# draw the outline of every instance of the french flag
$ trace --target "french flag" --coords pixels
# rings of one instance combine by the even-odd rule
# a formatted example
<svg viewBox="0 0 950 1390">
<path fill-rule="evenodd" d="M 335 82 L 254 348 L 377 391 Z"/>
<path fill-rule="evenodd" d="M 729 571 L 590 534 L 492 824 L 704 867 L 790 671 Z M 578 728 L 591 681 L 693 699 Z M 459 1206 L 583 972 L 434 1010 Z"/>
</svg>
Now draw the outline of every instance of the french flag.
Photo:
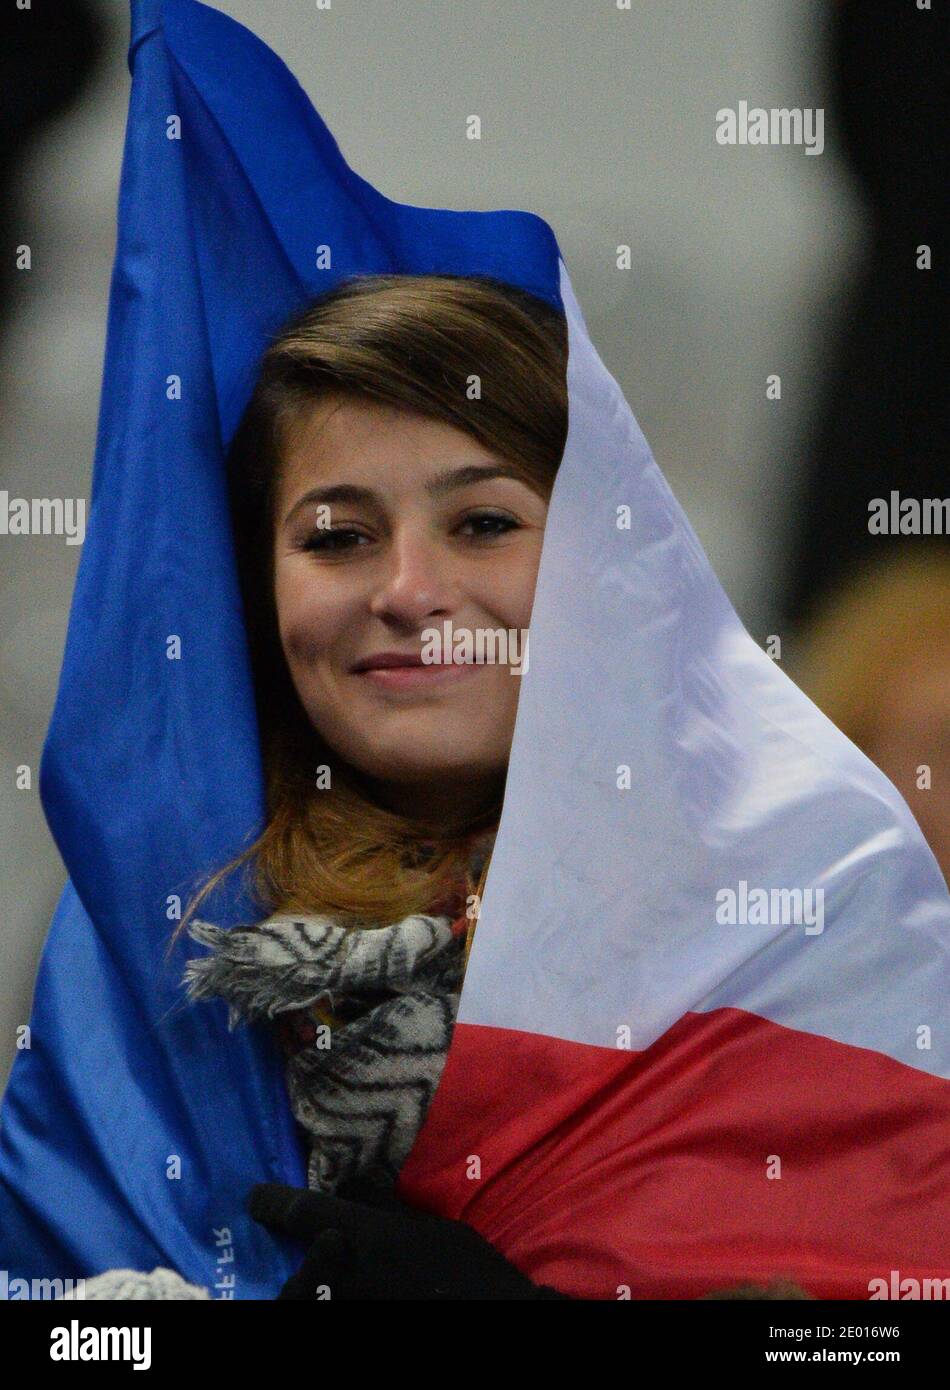
<svg viewBox="0 0 950 1390">
<path fill-rule="evenodd" d="M 228 1032 L 226 1004 L 181 1008 L 186 941 L 168 962 L 169 902 L 258 831 L 265 808 L 253 695 L 227 509 L 224 461 L 268 335 L 307 301 L 353 273 L 491 274 L 564 308 L 569 329 L 569 437 L 549 510 L 501 819 L 445 1071 L 398 1186 L 405 1201 L 471 1223 L 532 1278 L 588 1299 L 693 1299 L 731 1284 L 788 1277 L 819 1298 L 869 1299 L 882 1284 L 950 1278 L 950 897 L 933 855 L 894 786 L 817 709 L 745 632 L 622 395 L 593 348 L 552 228 L 531 213 L 430 210 L 390 201 L 352 171 L 294 76 L 251 32 L 197 0 L 132 0 L 131 91 L 91 506 L 57 699 L 40 769 L 44 812 L 70 875 L 42 954 L 26 1048 L 19 1053 L 0 1113 L 0 1263 L 11 1277 L 86 1277 L 110 1268 L 167 1266 L 226 1298 L 273 1298 L 300 1261 L 299 1247 L 252 1222 L 244 1201 L 258 1181 L 306 1186 L 303 1143 L 294 1126 L 275 1040 L 265 1028 Z M 225 926 L 249 919 L 238 889 L 221 889 L 208 915 Z M 186 661 L 160 659 L 168 633 L 180 634 Z M 165 391 L 173 375 L 183 388 L 173 411 Z"/>
<path fill-rule="evenodd" d="M 894 1297 L 893 1287 L 949 1289 L 950 1229 L 950 903 L 942 875 L 904 801 L 880 771 L 819 711 L 746 633 L 662 476 L 627 403 L 591 344 L 562 261 L 561 283 L 569 330 L 569 434 L 547 525 L 503 810 L 445 1073 L 399 1185 L 406 1199 L 471 1223 L 533 1278 L 584 1298 L 693 1299 L 728 1285 L 787 1277 L 820 1299 Z"/>
</svg>

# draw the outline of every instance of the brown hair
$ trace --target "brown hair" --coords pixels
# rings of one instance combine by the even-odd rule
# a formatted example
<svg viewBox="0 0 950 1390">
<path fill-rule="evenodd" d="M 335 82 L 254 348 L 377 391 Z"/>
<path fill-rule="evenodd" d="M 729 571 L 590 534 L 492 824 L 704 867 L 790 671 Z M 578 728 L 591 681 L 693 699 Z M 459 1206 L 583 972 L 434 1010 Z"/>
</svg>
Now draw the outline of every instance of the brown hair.
<svg viewBox="0 0 950 1390">
<path fill-rule="evenodd" d="M 227 463 L 233 525 L 255 688 L 267 803 L 266 828 L 248 848 L 213 873 L 190 901 L 169 946 L 169 951 L 206 895 L 239 866 L 251 864 L 250 891 L 266 913 L 301 911 L 329 913 L 348 925 L 383 925 L 426 910 L 462 882 L 473 841 L 496 827 L 502 801 L 456 832 L 406 819 L 375 804 L 361 788 L 358 776 L 330 751 L 310 723 L 293 686 L 279 639 L 273 589 L 274 502 L 285 449 L 296 423 L 327 393 L 374 399 L 448 423 L 464 431 L 517 468 L 530 488 L 549 499 L 567 435 L 567 330 L 563 314 L 541 299 L 488 276 L 381 275 L 349 278 L 296 314 L 266 346 L 255 387 L 229 450 Z M 316 770 L 330 767 L 330 787 L 316 788 Z M 472 400 L 471 377 L 480 378 L 480 390 Z"/>
</svg>

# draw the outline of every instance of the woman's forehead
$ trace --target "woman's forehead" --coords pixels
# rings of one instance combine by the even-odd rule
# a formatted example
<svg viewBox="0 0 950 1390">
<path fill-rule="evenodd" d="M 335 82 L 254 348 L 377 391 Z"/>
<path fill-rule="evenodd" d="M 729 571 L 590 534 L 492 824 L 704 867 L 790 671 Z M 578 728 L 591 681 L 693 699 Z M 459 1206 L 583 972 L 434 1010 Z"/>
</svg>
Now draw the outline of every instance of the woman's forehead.
<svg viewBox="0 0 950 1390">
<path fill-rule="evenodd" d="M 302 417 L 288 437 L 283 453 L 280 495 L 290 503 L 294 494 L 322 483 L 345 482 L 393 492 L 429 490 L 441 476 L 465 468 L 465 481 L 471 483 L 493 474 L 521 482 L 519 471 L 462 429 L 443 421 L 381 402 L 340 400 L 315 403 L 311 414 Z"/>
</svg>

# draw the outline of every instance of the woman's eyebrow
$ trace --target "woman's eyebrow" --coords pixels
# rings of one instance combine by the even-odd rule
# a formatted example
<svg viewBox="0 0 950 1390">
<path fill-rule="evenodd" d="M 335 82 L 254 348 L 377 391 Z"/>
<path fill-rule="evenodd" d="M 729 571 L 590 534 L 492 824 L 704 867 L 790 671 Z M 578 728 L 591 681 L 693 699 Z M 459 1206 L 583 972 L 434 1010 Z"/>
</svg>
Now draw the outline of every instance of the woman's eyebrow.
<svg viewBox="0 0 950 1390">
<path fill-rule="evenodd" d="M 425 490 L 429 496 L 437 497 L 477 482 L 505 476 L 523 482 L 523 477 L 515 468 L 504 464 L 467 465 L 437 474 L 425 484 Z M 373 505 L 380 502 L 379 494 L 373 489 L 351 484 L 336 484 L 312 488 L 300 497 L 284 518 L 285 526 L 299 510 L 306 505 L 340 503 Z"/>
</svg>

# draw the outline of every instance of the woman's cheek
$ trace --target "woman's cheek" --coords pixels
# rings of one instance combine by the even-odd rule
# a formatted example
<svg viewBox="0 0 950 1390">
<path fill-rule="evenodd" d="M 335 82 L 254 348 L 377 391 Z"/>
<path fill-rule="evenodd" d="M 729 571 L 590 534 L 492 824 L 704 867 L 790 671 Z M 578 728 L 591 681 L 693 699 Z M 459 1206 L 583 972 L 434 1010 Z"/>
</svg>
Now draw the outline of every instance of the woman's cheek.
<svg viewBox="0 0 950 1390">
<path fill-rule="evenodd" d="M 325 593 L 315 591 L 312 576 L 304 566 L 296 565 L 295 558 L 286 561 L 283 567 L 278 569 L 275 586 L 275 598 L 281 642 L 288 662 L 298 666 L 311 666 L 323 651 L 330 645 L 335 628 L 333 607 Z"/>
<path fill-rule="evenodd" d="M 339 629 L 327 620 L 330 616 L 325 608 L 305 603 L 289 610 L 281 626 L 283 646 L 289 662 L 300 668 L 313 669 L 321 658 L 328 659 L 332 654 L 334 638 Z"/>
<path fill-rule="evenodd" d="M 497 601 L 492 605 L 493 611 L 503 616 L 503 626 L 509 630 L 524 631 L 529 627 L 540 556 L 540 545 L 538 549 L 521 558 L 520 563 L 501 576 L 497 591 Z"/>
</svg>

